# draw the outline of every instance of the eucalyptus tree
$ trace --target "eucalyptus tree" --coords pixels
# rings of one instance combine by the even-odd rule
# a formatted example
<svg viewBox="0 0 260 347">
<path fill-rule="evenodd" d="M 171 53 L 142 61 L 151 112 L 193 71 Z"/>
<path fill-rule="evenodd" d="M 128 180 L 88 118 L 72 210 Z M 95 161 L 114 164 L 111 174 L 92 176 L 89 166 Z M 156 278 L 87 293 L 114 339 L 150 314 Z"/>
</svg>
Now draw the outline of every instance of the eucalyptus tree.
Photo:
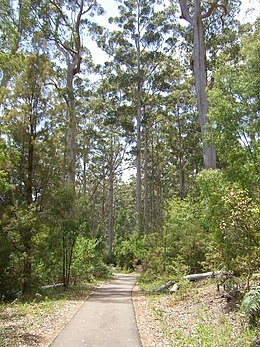
<svg viewBox="0 0 260 347">
<path fill-rule="evenodd" d="M 101 72 L 102 77 L 98 87 L 90 103 L 93 124 L 96 134 L 94 138 L 92 136 L 92 150 L 89 154 L 89 174 L 95 169 L 96 188 L 102 187 L 103 195 L 103 201 L 107 208 L 102 208 L 103 212 L 103 217 L 107 222 L 106 232 L 108 241 L 108 257 L 111 258 L 114 238 L 115 212 L 115 187 L 122 173 L 123 167 L 126 161 L 126 153 L 130 144 L 131 136 L 133 130 L 133 126 L 127 114 L 120 90 L 118 90 L 118 80 L 111 70 L 112 66 L 107 65 Z"/>
<path fill-rule="evenodd" d="M 212 168 L 216 168 L 216 153 L 209 125 L 208 113 L 209 107 L 207 93 L 207 79 L 206 56 L 205 29 L 203 23 L 206 20 L 214 16 L 218 11 L 220 20 L 223 22 L 223 16 L 228 15 L 228 6 L 233 5 L 231 1 L 214 0 L 209 5 L 206 1 L 194 0 L 194 2 L 189 2 L 185 0 L 179 0 L 181 11 L 181 18 L 185 19 L 192 27 L 193 41 L 193 51 L 191 59 L 191 65 L 195 80 L 195 85 L 197 100 L 197 105 L 199 116 L 202 137 L 203 145 L 203 149 L 204 167 L 207 169 Z M 215 19 L 211 26 L 214 28 Z M 239 8 L 239 3 L 234 5 Z"/>
<path fill-rule="evenodd" d="M 18 51 L 22 49 L 22 44 L 24 40 L 28 40 L 28 37 L 32 36 L 33 29 L 35 25 L 35 22 L 30 12 L 30 5 L 31 1 L 20 0 L 16 2 L 8 0 L 1 0 L 0 5 L 0 44 L 1 50 L 0 57 L 0 61 L 1 77 L 0 75 L 1 96 L 3 96 L 4 91 L 15 71 L 17 71 L 22 64 L 22 53 Z"/>
<path fill-rule="evenodd" d="M 144 93 L 149 91 L 150 86 L 148 81 L 154 72 L 161 58 L 161 54 L 163 50 L 172 49 L 171 45 L 167 46 L 166 42 L 171 28 L 173 27 L 173 21 L 174 7 L 163 7 L 161 1 L 151 0 L 137 0 L 135 1 L 118 1 L 118 5 L 119 13 L 118 17 L 112 18 L 111 21 L 119 26 L 119 29 L 111 33 L 106 48 L 107 53 L 112 56 L 117 65 L 117 72 L 122 82 L 121 86 L 124 97 L 132 106 L 134 110 L 132 116 L 135 121 L 136 131 L 136 204 L 137 224 L 139 229 L 142 230 L 142 132 L 143 110 L 144 106 L 150 101 L 145 100 Z"/>
<path fill-rule="evenodd" d="M 46 86 L 53 73 L 52 66 L 47 57 L 36 53 L 32 54 L 25 58 L 24 70 L 15 79 L 12 91 L 9 96 L 9 101 L 4 110 L 3 121 L 7 130 L 6 135 L 15 146 L 19 152 L 20 165 L 17 174 L 16 188 L 19 190 L 19 199 L 29 205 L 38 198 L 38 194 L 41 189 L 37 185 L 41 183 L 33 177 L 37 166 L 35 161 L 40 161 L 40 153 L 37 152 L 38 146 L 47 139 L 49 130 L 50 122 L 48 113 L 51 109 L 48 103 L 52 91 Z"/>
<path fill-rule="evenodd" d="M 163 218 L 163 210 L 166 201 L 177 195 L 184 198 L 190 187 L 194 174 L 201 166 L 201 157 L 199 154 L 200 143 L 198 135 L 198 123 L 196 119 L 196 115 L 194 103 L 194 95 L 192 91 L 192 81 L 179 59 L 166 54 L 161 56 L 160 62 L 155 70 L 150 82 L 150 93 L 144 97 L 149 98 L 149 103 L 144 109 L 144 117 L 143 124 L 144 134 L 143 138 L 144 154 L 143 168 L 144 172 L 144 229 L 147 231 L 157 231 L 162 230 Z"/>
<path fill-rule="evenodd" d="M 199 136 L 199 123 L 197 119 L 196 107 L 195 106 L 196 103 L 194 95 L 192 92 L 192 85 L 193 81 L 185 75 L 180 75 L 180 79 L 175 81 L 179 85 L 173 85 L 169 93 L 165 98 L 166 110 L 164 129 L 163 132 L 166 138 L 166 146 L 168 149 L 167 158 L 166 162 L 170 163 L 172 167 L 168 167 L 171 174 L 167 174 L 169 188 L 174 196 L 178 192 L 179 198 L 183 199 L 192 191 L 192 180 L 194 179 L 194 175 L 199 172 L 203 165 L 202 155 L 200 151 L 201 144 Z M 172 196 L 168 196 L 168 200 L 172 198 Z"/>
<path fill-rule="evenodd" d="M 77 155 L 77 146 L 76 142 L 77 132 L 77 120 L 76 97 L 74 82 L 76 76 L 81 72 L 81 68 L 88 65 L 90 61 L 90 56 L 89 51 L 84 45 L 83 35 L 90 35 L 90 30 L 92 35 L 94 34 L 94 27 L 97 27 L 89 19 L 96 14 L 102 14 L 103 10 L 95 0 L 82 0 L 74 2 L 67 0 L 48 0 L 40 2 L 40 10 L 36 6 L 35 11 L 38 12 L 39 22 L 48 40 L 54 42 L 56 47 L 63 57 L 66 68 L 66 74 L 64 87 L 59 88 L 66 103 L 67 107 L 67 120 L 66 143 L 66 181 L 73 191 L 75 191 L 76 163 Z"/>
</svg>

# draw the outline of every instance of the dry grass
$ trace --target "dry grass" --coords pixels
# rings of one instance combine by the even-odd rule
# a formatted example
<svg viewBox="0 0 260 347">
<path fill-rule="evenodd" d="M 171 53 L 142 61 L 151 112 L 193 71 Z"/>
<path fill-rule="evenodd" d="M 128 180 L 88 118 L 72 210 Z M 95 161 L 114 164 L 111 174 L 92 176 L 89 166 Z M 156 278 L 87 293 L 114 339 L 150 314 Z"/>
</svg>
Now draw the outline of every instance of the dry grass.
<svg viewBox="0 0 260 347">
<path fill-rule="evenodd" d="M 139 303 L 139 311 L 144 311 L 149 318 L 149 327 L 144 324 L 139 325 L 141 335 L 149 337 L 155 332 L 156 341 L 144 343 L 144 347 L 158 346 L 195 347 L 251 347 L 258 346 L 257 341 L 257 330 L 250 330 L 244 318 L 239 309 L 239 305 L 235 302 L 231 304 L 227 302 L 222 293 L 216 291 L 216 285 L 209 283 L 200 283 L 199 285 L 189 286 L 187 290 L 182 290 L 178 293 L 171 295 L 142 295 L 142 299 Z"/>
<path fill-rule="evenodd" d="M 72 317 L 93 290 L 93 284 L 87 284 L 80 287 L 75 287 L 67 291 L 62 288 L 51 289 L 45 292 L 41 299 L 37 295 L 37 299 L 32 298 L 26 302 L 18 300 L 8 304 L 0 304 L 0 347 L 30 347 L 34 346 L 41 347 L 47 347 Z"/>
</svg>

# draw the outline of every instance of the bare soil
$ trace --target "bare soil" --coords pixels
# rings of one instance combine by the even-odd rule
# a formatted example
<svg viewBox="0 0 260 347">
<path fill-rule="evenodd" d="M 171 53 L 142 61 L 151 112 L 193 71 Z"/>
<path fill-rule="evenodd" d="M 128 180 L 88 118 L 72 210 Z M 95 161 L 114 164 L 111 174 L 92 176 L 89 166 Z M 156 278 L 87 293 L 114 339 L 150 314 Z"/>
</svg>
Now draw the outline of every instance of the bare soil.
<svg viewBox="0 0 260 347">
<path fill-rule="evenodd" d="M 0 340 L 0 345 L 2 343 L 3 347 L 30 347 L 34 346 L 41 347 L 47 347 L 73 316 L 83 303 L 83 301 L 68 300 L 63 302 L 50 313 L 42 312 L 38 311 L 37 313 L 28 314 L 22 314 L 18 312 L 16 308 L 9 307 L 0 311 L 0 333 L 2 330 L 2 341 Z"/>
</svg>

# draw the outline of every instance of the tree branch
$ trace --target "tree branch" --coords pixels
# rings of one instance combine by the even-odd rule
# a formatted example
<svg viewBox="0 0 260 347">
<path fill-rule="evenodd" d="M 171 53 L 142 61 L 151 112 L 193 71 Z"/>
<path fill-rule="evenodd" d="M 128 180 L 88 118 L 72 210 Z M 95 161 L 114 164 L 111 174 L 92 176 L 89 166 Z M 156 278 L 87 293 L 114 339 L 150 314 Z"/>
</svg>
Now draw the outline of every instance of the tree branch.
<svg viewBox="0 0 260 347">
<path fill-rule="evenodd" d="M 210 7 L 207 12 L 202 15 L 201 16 L 202 19 L 210 17 L 217 7 L 218 5 L 218 0 L 213 0 L 213 1 Z"/>
<path fill-rule="evenodd" d="M 50 1 L 50 5 L 51 4 L 57 9 L 65 24 L 70 27 L 70 25 L 68 21 L 66 16 L 64 14 L 62 10 L 57 4 L 55 1 Z"/>
<path fill-rule="evenodd" d="M 92 8 L 95 3 L 94 1 L 88 8 L 88 9 L 83 12 L 82 15 L 83 15 L 89 12 Z"/>
<path fill-rule="evenodd" d="M 181 16 L 180 18 L 184 19 L 190 23 L 192 26 L 193 24 L 193 19 L 190 14 L 188 9 L 186 0 L 179 0 L 179 2 L 181 10 Z"/>
</svg>

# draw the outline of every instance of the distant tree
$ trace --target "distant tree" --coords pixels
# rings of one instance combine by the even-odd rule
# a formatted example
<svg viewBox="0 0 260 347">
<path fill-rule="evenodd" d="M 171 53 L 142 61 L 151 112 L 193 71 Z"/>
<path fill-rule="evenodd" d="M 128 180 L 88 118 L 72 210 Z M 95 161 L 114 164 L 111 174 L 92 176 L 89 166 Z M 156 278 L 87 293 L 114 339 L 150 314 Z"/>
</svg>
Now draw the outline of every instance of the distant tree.
<svg viewBox="0 0 260 347">
<path fill-rule="evenodd" d="M 149 102 L 149 98 L 144 97 L 150 90 L 152 77 L 162 58 L 164 48 L 169 51 L 172 47 L 173 40 L 168 41 L 170 29 L 172 28 L 174 8 L 170 6 L 168 9 L 160 7 L 160 1 L 152 0 L 143 1 L 137 0 L 135 1 L 118 1 L 119 17 L 111 18 L 111 22 L 119 25 L 119 30 L 112 32 L 105 48 L 109 55 L 113 57 L 114 61 L 117 65 L 116 71 L 120 77 L 122 91 L 124 98 L 130 102 L 133 112 L 132 116 L 135 120 L 136 124 L 135 134 L 136 148 L 136 214 L 138 229 L 143 230 L 142 195 L 142 133 L 143 129 L 142 124 L 144 120 L 144 108 Z"/>
</svg>

